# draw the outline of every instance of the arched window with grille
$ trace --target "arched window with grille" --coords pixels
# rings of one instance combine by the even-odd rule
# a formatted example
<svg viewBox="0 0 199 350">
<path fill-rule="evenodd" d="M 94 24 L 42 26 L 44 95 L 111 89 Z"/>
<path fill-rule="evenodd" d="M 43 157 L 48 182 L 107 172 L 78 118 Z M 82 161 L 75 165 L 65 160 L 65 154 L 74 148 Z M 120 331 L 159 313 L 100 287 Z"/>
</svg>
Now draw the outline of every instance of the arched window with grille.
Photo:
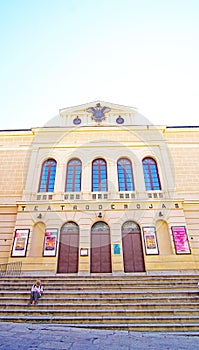
<svg viewBox="0 0 199 350">
<path fill-rule="evenodd" d="M 117 163 L 118 181 L 119 191 L 134 191 L 134 183 L 133 176 L 132 165 L 130 160 L 126 158 L 120 158 Z"/>
<path fill-rule="evenodd" d="M 68 162 L 67 166 L 66 177 L 66 187 L 65 191 L 68 192 L 80 192 L 81 190 L 81 181 L 82 165 L 81 161 L 78 159 L 72 159 Z"/>
<path fill-rule="evenodd" d="M 145 158 L 144 158 L 142 162 L 144 175 L 145 185 L 145 187 L 147 191 L 152 190 L 161 190 L 161 186 L 159 177 L 158 170 L 156 162 L 153 158 L 147 158 L 149 157 Z"/>
<path fill-rule="evenodd" d="M 92 162 L 92 191 L 94 192 L 107 191 L 107 165 L 104 159 L 97 159 Z"/>
<path fill-rule="evenodd" d="M 39 188 L 39 192 L 54 192 L 54 187 L 56 172 L 56 166 L 57 164 L 55 160 L 53 159 L 48 159 L 43 163 L 41 173 Z"/>
</svg>

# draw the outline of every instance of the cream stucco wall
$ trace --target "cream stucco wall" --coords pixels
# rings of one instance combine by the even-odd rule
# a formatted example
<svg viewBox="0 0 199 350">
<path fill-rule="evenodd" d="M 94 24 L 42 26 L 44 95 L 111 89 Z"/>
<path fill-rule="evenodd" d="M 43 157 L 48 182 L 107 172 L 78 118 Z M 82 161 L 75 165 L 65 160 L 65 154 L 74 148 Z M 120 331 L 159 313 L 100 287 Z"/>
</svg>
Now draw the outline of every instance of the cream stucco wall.
<svg viewBox="0 0 199 350">
<path fill-rule="evenodd" d="M 0 179 L 0 263 L 7 263 L 12 245 L 14 228 L 15 228 L 17 212 L 17 201 L 21 200 L 23 191 L 25 185 L 29 163 L 29 158 L 31 150 L 31 144 L 33 137 L 32 131 L 22 131 L 4 131 L 0 132 L 0 173 L 1 174 Z"/>
</svg>

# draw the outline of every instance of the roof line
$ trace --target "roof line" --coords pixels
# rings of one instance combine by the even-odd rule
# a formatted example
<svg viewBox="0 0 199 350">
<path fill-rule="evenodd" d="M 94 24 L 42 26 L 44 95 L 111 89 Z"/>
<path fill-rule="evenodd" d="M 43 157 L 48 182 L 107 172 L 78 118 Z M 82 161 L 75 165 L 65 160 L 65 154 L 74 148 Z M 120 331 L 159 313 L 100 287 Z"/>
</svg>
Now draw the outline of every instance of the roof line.
<svg viewBox="0 0 199 350">
<path fill-rule="evenodd" d="M 20 131 L 30 131 L 33 129 L 0 129 L 0 132 L 7 132 Z"/>
<path fill-rule="evenodd" d="M 166 126 L 166 128 L 199 128 L 199 126 Z"/>
</svg>

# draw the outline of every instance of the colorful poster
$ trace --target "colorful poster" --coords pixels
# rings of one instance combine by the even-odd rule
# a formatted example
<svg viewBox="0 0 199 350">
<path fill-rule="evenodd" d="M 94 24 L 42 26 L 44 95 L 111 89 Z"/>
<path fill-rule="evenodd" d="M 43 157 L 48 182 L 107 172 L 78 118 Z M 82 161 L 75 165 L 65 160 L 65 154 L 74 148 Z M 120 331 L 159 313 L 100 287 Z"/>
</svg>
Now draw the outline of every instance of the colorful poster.
<svg viewBox="0 0 199 350">
<path fill-rule="evenodd" d="M 22 257 L 26 256 L 27 245 L 28 243 L 29 234 L 30 230 L 28 229 L 16 229 L 13 243 L 12 252 L 11 256 L 14 257 Z"/>
<path fill-rule="evenodd" d="M 143 234 L 145 246 L 145 250 L 147 255 L 155 255 L 159 254 L 158 248 L 156 235 L 156 231 L 155 227 L 143 227 Z"/>
<path fill-rule="evenodd" d="M 191 254 L 188 238 L 185 226 L 173 226 L 172 228 L 171 226 L 173 236 L 176 253 L 177 254 Z"/>
<path fill-rule="evenodd" d="M 43 256 L 56 256 L 57 241 L 58 231 L 57 229 L 46 229 L 45 234 L 44 241 L 44 245 Z"/>
</svg>

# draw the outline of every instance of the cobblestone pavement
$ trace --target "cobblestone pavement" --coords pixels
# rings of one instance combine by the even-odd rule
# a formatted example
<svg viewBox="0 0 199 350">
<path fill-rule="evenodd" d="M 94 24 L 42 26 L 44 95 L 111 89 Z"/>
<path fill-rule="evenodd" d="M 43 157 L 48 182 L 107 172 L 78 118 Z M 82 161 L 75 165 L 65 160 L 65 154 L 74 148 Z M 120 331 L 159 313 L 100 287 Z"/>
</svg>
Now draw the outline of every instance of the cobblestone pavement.
<svg viewBox="0 0 199 350">
<path fill-rule="evenodd" d="M 199 347 L 199 332 L 179 333 L 151 332 L 112 331 L 106 330 L 102 330 L 74 328 L 70 328 L 62 324 L 40 324 L 20 323 L 0 322 L 0 350 L 47 350 L 88 350 L 92 349 L 101 350 L 107 349 L 108 350 L 144 350 L 148 349 L 155 350 L 168 350 L 172 349 L 179 350 L 185 349 L 194 350 Z"/>
</svg>

